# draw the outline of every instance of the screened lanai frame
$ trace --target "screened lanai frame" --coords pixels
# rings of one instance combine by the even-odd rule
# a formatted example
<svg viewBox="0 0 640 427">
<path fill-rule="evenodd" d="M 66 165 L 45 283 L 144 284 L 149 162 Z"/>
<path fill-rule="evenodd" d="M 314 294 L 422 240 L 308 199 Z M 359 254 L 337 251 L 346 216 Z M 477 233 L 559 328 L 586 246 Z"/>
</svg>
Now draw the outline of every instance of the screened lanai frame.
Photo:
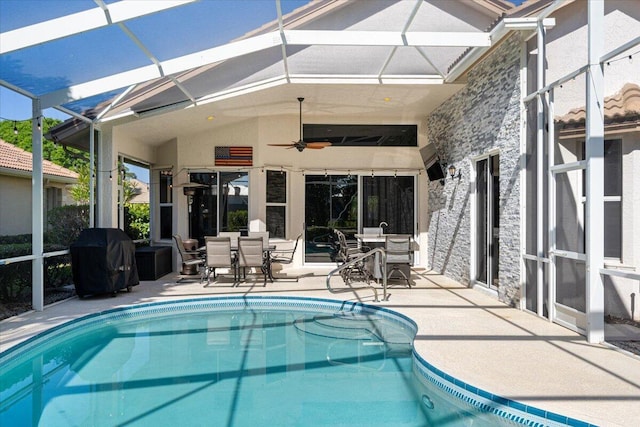
<svg viewBox="0 0 640 427">
<path fill-rule="evenodd" d="M 146 1 L 130 3 L 94 0 L 98 7 L 86 10 L 74 9 L 80 2 L 61 3 L 57 5 L 73 9 L 59 12 L 56 8 L 33 8 L 29 14 L 20 13 L 20 19 L 28 24 L 20 29 L 10 25 L 1 35 L 0 55 L 17 52 L 26 60 L 38 62 L 40 46 L 49 45 L 60 46 L 68 37 L 99 32 L 98 37 L 89 37 L 95 44 L 86 44 L 85 55 L 95 54 L 115 29 L 121 39 L 123 34 L 138 47 L 148 65 L 99 75 L 93 74 L 88 81 L 70 81 L 67 86 L 29 80 L 26 72 L 27 81 L 0 81 L 1 85 L 32 99 L 33 160 L 32 229 L 34 254 L 7 262 L 33 260 L 33 305 L 36 310 L 43 310 L 43 273 L 41 260 L 50 254 L 43 254 L 42 195 L 42 134 L 35 124 L 45 108 L 56 108 L 86 123 L 89 128 L 89 152 L 91 168 L 96 162 L 96 138 L 103 139 L 100 126 L 117 103 L 133 91 L 135 84 L 163 76 L 172 81 L 188 100 L 153 109 L 153 114 L 237 95 L 287 83 L 378 84 L 439 84 L 456 79 L 493 44 L 492 39 L 499 40 L 513 28 L 532 23 L 532 18 L 502 19 L 490 31 L 454 31 L 413 31 L 411 25 L 423 2 L 397 2 L 404 8 L 409 7 L 404 24 L 393 31 L 345 31 L 323 30 L 302 31 L 285 28 L 283 20 L 283 6 L 290 1 L 274 0 L 276 15 L 271 26 L 250 34 L 245 37 L 201 51 L 175 57 L 155 55 L 145 46 L 148 41 L 137 35 L 131 20 L 150 16 L 158 12 L 198 3 L 191 0 Z M 280 49 L 286 72 L 278 79 L 268 78 L 260 82 L 239 86 L 195 99 L 174 76 L 195 67 L 239 57 L 270 48 Z M 384 58 L 383 65 L 366 74 L 330 73 L 319 75 L 294 73 L 287 64 L 287 46 L 311 46 L 343 48 L 358 46 L 373 49 L 377 46 L 391 48 L 391 54 Z M 412 73 L 391 65 L 394 55 L 401 56 L 408 49 L 415 50 L 429 72 Z M 445 75 L 445 67 L 421 51 L 421 46 L 432 46 L 449 51 L 449 55 L 462 55 Z M 94 191 L 95 169 L 91 171 L 90 200 L 109 198 L 98 174 L 97 196 Z M 114 99 L 92 119 L 78 113 L 84 108 L 93 106 L 108 99 Z M 311 9 L 316 10 L 325 6 L 340 5 L 340 1 L 323 0 L 312 2 Z M 97 157 L 108 168 L 117 162 L 116 154 Z M 94 216 L 101 223 L 101 209 L 94 213 L 94 203 L 90 203 L 90 225 L 94 227 Z M 499 15 L 500 11 L 494 7 L 501 2 L 487 1 L 485 5 Z M 294 12 L 291 17 L 293 21 L 305 19 Z M 42 14 L 53 13 L 56 18 L 46 17 L 40 22 Z M 103 64 L 116 64 L 120 62 L 102 60 Z M 194 30 L 191 19 L 187 32 Z M 27 8 L 26 1 L 20 7 Z M 466 56 L 462 54 L 471 49 Z"/>
<path fill-rule="evenodd" d="M 125 77 L 122 73 L 97 81 L 73 86 L 63 93 L 56 91 L 39 96 L 19 87 L 1 82 L 5 86 L 33 99 L 34 161 L 33 169 L 34 175 L 33 208 L 34 208 L 33 231 L 34 239 L 33 254 L 42 254 L 42 189 L 37 189 L 37 183 L 42 183 L 42 172 L 41 168 L 42 156 L 41 150 L 42 136 L 36 129 L 36 118 L 41 117 L 43 108 L 56 107 L 88 123 L 90 127 L 90 154 L 93 162 L 95 158 L 93 135 L 94 129 L 99 127 L 99 122 L 109 110 L 110 107 L 94 120 L 88 119 L 70 108 L 77 104 L 67 102 L 87 96 L 92 97 L 99 94 L 95 91 L 107 90 L 108 96 L 112 96 L 114 90 L 122 87 L 120 78 Z M 257 44 L 264 43 L 283 48 L 288 44 L 295 45 L 296 43 L 309 44 L 311 40 L 321 45 L 367 44 L 366 38 L 376 36 L 376 43 L 387 46 L 391 45 L 399 47 L 423 43 L 424 38 L 434 37 L 432 43 L 451 43 L 444 40 L 451 40 L 451 34 L 410 34 L 406 31 L 393 34 L 353 33 L 346 38 L 344 32 L 337 31 L 299 32 L 283 30 L 281 13 L 278 17 L 279 28 L 276 32 L 280 37 L 269 41 L 266 36 L 223 46 L 208 52 L 210 56 L 204 62 L 222 60 L 230 56 L 229 50 L 242 48 L 244 53 L 257 49 Z M 473 40 L 465 39 L 465 44 L 473 49 L 445 75 L 443 72 L 427 76 L 415 77 L 385 75 L 382 71 L 375 75 L 357 78 L 345 75 L 333 76 L 331 81 L 349 84 L 368 81 L 379 83 L 409 83 L 418 80 L 422 83 L 429 82 L 453 81 L 463 73 L 475 60 L 479 59 L 491 44 L 487 39 L 497 38 L 506 31 L 506 27 L 530 30 L 534 27 L 538 27 L 538 34 L 542 34 L 546 18 L 560 5 L 561 1 L 555 1 L 536 18 L 508 18 L 501 20 L 499 25 L 489 32 L 474 36 Z M 33 259 L 34 309 L 42 310 L 42 257 L 38 255 L 23 257 L 26 260 Z M 148 73 L 156 72 L 161 66 L 168 65 L 163 69 L 172 71 L 187 70 L 174 62 L 155 61 L 151 58 L 155 65 L 142 69 L 135 70 L 136 77 L 131 82 L 148 77 Z M 602 332 L 602 323 L 599 319 L 591 318 L 587 332 L 590 341 L 601 341 L 598 334 Z M 625 51 L 638 44 L 637 39 L 627 45 L 622 46 L 609 54 L 594 54 L 600 64 L 608 57 L 612 57 Z M 589 32 L 602 35 L 602 21 L 597 19 L 600 12 L 593 11 L 595 21 L 589 23 Z M 310 76 L 289 75 L 285 78 L 288 82 L 327 81 L 327 76 L 321 79 L 314 79 Z M 541 95 L 550 91 L 543 83 L 536 93 L 527 96 L 523 102 L 529 102 L 533 95 L 542 106 L 545 97 Z M 601 282 L 593 287 L 601 290 L 602 280 L 600 274 L 620 274 L 615 271 L 606 271 L 600 268 L 595 275 L 590 276 L 591 280 Z M 597 251 L 591 250 L 588 264 L 602 266 L 597 257 Z M 535 258 L 538 268 L 548 260 L 540 249 Z M 591 302 L 592 311 L 591 315 L 595 316 L 599 302 L 598 295 L 592 295 Z M 586 107 L 591 112 L 598 101 L 598 96 L 602 97 L 602 92 L 593 94 L 595 98 Z M 215 101 L 219 97 L 231 95 L 225 92 L 200 100 L 204 102 Z M 166 8 L 189 2 L 146 2 L 150 3 L 162 3 Z M 238 88 L 237 93 L 246 93 L 261 87 L 249 87 Z M 597 166 L 594 161 L 594 166 L 587 169 L 595 175 Z M 587 231 L 590 236 L 597 236 L 591 226 Z M 594 132 L 593 120 L 588 120 L 590 130 Z M 125 96 L 133 86 L 129 86 L 120 96 Z M 528 257 L 523 245 L 523 259 Z M 539 222 L 546 213 L 540 211 Z M 265 85 L 278 83 L 266 81 Z M 540 120 L 538 124 L 539 132 L 542 126 Z M 125 18 L 121 21 L 115 20 L 113 22 L 124 22 Z M 522 275 L 526 269 L 521 267 Z M 91 200 L 96 198 L 92 193 Z M 596 222 L 591 220 L 592 226 Z M 92 211 L 91 218 L 95 217 Z M 30 40 L 31 36 L 24 39 Z M 52 254 L 44 254 L 45 257 Z"/>
<path fill-rule="evenodd" d="M 640 36 L 608 52 L 604 52 L 604 2 L 589 2 L 587 10 L 588 16 L 588 63 L 549 84 L 544 81 L 544 70 L 546 58 L 545 45 L 545 27 L 539 24 L 536 33 L 538 54 L 536 68 L 537 90 L 524 96 L 522 101 L 526 110 L 531 107 L 536 115 L 536 185 L 537 193 L 534 200 L 536 208 L 536 255 L 527 252 L 526 227 L 525 220 L 521 225 L 522 246 L 521 278 L 524 285 L 523 296 L 527 294 L 526 261 L 533 261 L 536 265 L 536 314 L 550 319 L 586 335 L 589 342 L 601 342 L 605 341 L 604 326 L 604 276 L 615 276 L 640 281 L 640 274 L 605 267 L 604 258 L 604 160 L 604 64 L 640 45 Z M 556 146 L 554 124 L 554 90 L 581 76 L 585 76 L 586 115 L 585 130 L 585 159 L 557 165 L 553 158 Z M 556 214 L 556 175 L 583 171 L 586 181 L 585 196 L 585 244 L 584 253 L 558 249 L 557 244 L 558 229 L 563 227 L 558 222 Z M 558 259 L 564 259 L 584 262 L 586 267 L 585 288 L 586 305 L 585 318 L 580 320 L 580 313 L 568 313 L 577 318 L 565 321 L 557 312 L 556 301 L 556 263 Z M 540 15 L 539 20 L 551 14 L 558 5 L 557 1 Z M 523 155 L 521 178 L 526 182 L 527 165 Z M 528 209 L 526 190 L 521 193 L 524 209 Z M 577 319 L 577 324 L 570 321 Z"/>
</svg>

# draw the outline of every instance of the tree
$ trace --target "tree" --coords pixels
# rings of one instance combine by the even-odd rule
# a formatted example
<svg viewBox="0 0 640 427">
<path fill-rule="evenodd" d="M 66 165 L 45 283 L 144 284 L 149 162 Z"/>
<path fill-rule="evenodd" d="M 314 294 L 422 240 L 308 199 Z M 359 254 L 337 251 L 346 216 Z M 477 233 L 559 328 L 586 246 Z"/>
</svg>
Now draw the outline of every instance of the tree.
<svg viewBox="0 0 640 427">
<path fill-rule="evenodd" d="M 80 204 L 89 204 L 90 194 L 90 174 L 89 165 L 90 164 L 86 163 L 80 166 L 76 172 L 79 174 L 77 182 L 72 186 L 70 190 L 70 194 L 74 201 Z"/>
<path fill-rule="evenodd" d="M 43 139 L 43 158 L 63 167 L 73 170 L 77 172 L 81 165 L 88 163 L 88 154 L 80 150 L 64 147 L 56 144 L 52 141 L 47 139 Z M 24 120 L 18 121 L 4 120 L 0 122 L 0 139 L 12 144 L 28 152 L 32 152 L 32 135 L 31 120 Z M 59 119 L 43 118 L 41 124 L 44 134 L 48 133 L 49 129 L 61 123 Z M 14 129 L 19 131 L 15 134 Z"/>
<path fill-rule="evenodd" d="M 77 171 L 79 175 L 77 183 L 72 186 L 70 192 L 72 197 L 77 203 L 84 204 L 89 204 L 90 188 L 90 175 L 89 164 L 85 163 L 79 167 Z M 125 174 L 120 174 L 116 171 L 112 171 L 112 177 L 117 177 L 118 180 L 118 184 L 122 184 L 124 195 L 124 202 L 127 203 L 137 194 L 137 188 L 135 183 L 130 179 L 137 178 L 135 174 L 129 171 L 125 164 L 120 164 L 118 170 L 123 170 Z"/>
</svg>

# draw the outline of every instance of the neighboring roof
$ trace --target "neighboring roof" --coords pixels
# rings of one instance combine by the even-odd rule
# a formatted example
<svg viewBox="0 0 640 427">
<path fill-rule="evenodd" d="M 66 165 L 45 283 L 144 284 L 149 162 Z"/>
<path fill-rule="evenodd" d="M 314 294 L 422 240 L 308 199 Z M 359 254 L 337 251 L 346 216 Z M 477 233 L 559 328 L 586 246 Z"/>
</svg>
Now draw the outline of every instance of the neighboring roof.
<svg viewBox="0 0 640 427">
<path fill-rule="evenodd" d="M 149 191 L 148 184 L 134 178 L 129 180 L 131 184 L 135 187 L 135 194 L 129 201 L 129 203 L 138 204 L 147 204 L 150 202 L 149 195 Z"/>
<path fill-rule="evenodd" d="M 627 83 L 615 94 L 604 99 L 604 117 L 605 131 L 634 130 L 640 131 L 640 86 L 632 83 Z M 556 124 L 560 126 L 560 131 L 565 134 L 578 132 L 580 134 L 584 133 L 584 128 L 586 120 L 586 107 L 582 106 L 571 110 L 566 114 L 555 119 Z"/>
<path fill-rule="evenodd" d="M 636 121 L 640 120 L 640 86 L 632 83 L 627 83 L 615 94 L 604 99 L 604 112 L 605 124 L 616 122 Z M 571 110 L 566 114 L 556 119 L 558 123 L 568 124 L 581 123 L 583 126 L 586 119 L 586 107 L 582 106 Z"/>
<path fill-rule="evenodd" d="M 32 169 L 32 154 L 5 141 L 0 139 L 0 174 L 5 174 L 13 172 L 18 174 L 31 175 Z M 76 172 L 55 164 L 47 160 L 43 160 L 42 164 L 43 168 L 43 173 L 47 178 L 63 182 L 75 182 L 79 176 Z"/>
</svg>

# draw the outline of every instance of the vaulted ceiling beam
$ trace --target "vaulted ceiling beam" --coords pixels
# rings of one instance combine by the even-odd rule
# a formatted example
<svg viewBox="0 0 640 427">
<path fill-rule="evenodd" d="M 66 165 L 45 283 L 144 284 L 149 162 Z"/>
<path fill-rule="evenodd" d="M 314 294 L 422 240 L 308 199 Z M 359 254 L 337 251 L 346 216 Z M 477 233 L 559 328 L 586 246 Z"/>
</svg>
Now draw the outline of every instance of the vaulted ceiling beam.
<svg viewBox="0 0 640 427">
<path fill-rule="evenodd" d="M 377 46 L 447 46 L 451 47 L 468 46 L 491 46 L 491 40 L 488 33 L 450 32 L 417 32 L 367 31 L 344 31 L 284 30 L 284 41 L 280 30 L 240 40 L 195 53 L 164 61 L 157 64 L 142 67 L 76 85 L 41 96 L 43 109 L 126 87 L 163 76 L 158 71 L 160 66 L 166 76 L 182 72 L 201 66 L 212 64 L 285 44 L 292 45 Z"/>
</svg>

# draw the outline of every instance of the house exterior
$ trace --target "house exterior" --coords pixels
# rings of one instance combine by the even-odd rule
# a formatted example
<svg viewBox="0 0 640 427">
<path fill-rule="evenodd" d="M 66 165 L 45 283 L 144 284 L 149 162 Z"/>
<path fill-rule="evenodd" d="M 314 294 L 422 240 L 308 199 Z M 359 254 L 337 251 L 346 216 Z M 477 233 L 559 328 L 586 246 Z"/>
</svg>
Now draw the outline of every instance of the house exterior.
<svg viewBox="0 0 640 427">
<path fill-rule="evenodd" d="M 30 234 L 32 230 L 31 214 L 32 210 L 31 198 L 32 154 L 0 139 L 0 235 L 7 235 Z M 70 186 L 77 182 L 78 177 L 77 173 L 48 161 L 44 160 L 42 166 L 45 181 L 44 188 L 44 212 L 46 225 L 46 214 L 50 209 L 74 203 L 69 192 Z"/>
<path fill-rule="evenodd" d="M 635 86 L 640 84 L 640 60 L 632 60 L 640 43 L 640 11 L 636 2 L 627 0 L 585 1 L 530 0 L 517 7 L 502 0 L 445 1 L 429 0 L 420 2 L 314 1 L 225 45 L 242 50 L 239 54 L 206 51 L 215 60 L 131 85 L 126 91 L 93 104 L 81 129 L 58 142 L 77 144 L 79 133 L 86 132 L 85 144 L 97 155 L 97 226 L 114 226 L 118 217 L 117 186 L 105 176 L 126 158 L 150 166 L 151 237 L 158 244 L 170 244 L 172 233 L 199 239 L 229 229 L 240 216 L 263 225 L 276 238 L 291 239 L 303 232 L 305 245 L 295 258 L 294 267 L 332 265 L 330 242 L 333 229 L 352 236 L 366 228 L 388 223 L 388 233 L 411 234 L 418 244 L 414 263 L 490 293 L 498 299 L 586 334 L 591 342 L 603 340 L 603 313 L 639 320 L 640 224 L 633 214 L 638 208 L 638 125 Z M 48 96 L 74 107 L 69 91 Z M 427 168 L 443 166 L 444 179 L 431 179 Z M 622 141 L 613 147 L 607 140 Z"/>
</svg>

